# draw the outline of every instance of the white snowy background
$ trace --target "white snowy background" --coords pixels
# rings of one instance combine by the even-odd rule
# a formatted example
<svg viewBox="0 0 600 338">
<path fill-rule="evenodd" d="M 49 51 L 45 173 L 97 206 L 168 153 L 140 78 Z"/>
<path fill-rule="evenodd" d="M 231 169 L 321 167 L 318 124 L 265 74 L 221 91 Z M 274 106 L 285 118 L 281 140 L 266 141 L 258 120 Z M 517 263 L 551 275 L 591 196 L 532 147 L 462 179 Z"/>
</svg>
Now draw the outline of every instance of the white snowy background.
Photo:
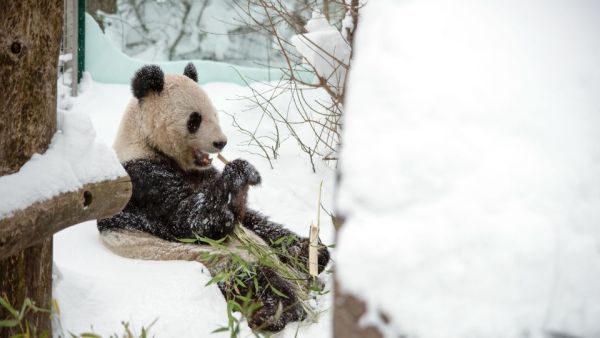
<svg viewBox="0 0 600 338">
<path fill-rule="evenodd" d="M 600 111 L 600 2 L 581 0 L 568 1 L 374 0 L 365 5 L 360 21 L 346 104 L 338 208 L 348 217 L 338 239 L 336 271 L 344 289 L 366 299 L 371 311 L 364 322 L 377 320 L 376 312 L 382 310 L 393 319 L 388 327 L 378 324 L 391 336 L 435 338 L 516 337 L 600 337 Z"/>
</svg>

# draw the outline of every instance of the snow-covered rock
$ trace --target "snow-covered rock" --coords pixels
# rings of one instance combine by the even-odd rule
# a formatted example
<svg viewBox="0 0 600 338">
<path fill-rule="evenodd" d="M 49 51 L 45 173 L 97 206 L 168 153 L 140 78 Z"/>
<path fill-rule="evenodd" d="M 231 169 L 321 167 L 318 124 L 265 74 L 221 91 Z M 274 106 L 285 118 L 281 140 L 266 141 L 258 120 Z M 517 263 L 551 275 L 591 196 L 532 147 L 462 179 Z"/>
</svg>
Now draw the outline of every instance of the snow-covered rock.
<svg viewBox="0 0 600 338">
<path fill-rule="evenodd" d="M 600 337 L 600 128 L 600 3 L 593 1 L 495 1 L 381 0 L 369 2 L 364 8 L 358 30 L 346 104 L 338 209 L 348 217 L 338 239 L 337 270 L 342 288 L 366 300 L 371 310 L 382 310 L 392 318 L 392 324 L 382 330 L 422 338 L 517 337 L 567 336 Z"/>
</svg>

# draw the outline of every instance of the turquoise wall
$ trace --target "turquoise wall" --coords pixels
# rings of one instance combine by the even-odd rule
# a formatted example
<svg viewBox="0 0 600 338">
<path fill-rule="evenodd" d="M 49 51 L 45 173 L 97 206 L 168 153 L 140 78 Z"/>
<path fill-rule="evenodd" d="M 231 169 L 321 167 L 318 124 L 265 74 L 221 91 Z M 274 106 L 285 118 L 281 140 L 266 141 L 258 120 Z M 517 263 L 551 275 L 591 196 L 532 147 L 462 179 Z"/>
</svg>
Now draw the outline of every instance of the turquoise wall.
<svg viewBox="0 0 600 338">
<path fill-rule="evenodd" d="M 85 71 L 90 73 L 95 81 L 105 83 L 129 84 L 134 72 L 145 64 L 158 64 L 165 73 L 177 73 L 182 74 L 185 66 L 189 61 L 177 61 L 155 62 L 144 61 L 127 56 L 119 50 L 108 40 L 92 17 L 86 13 L 85 22 Z M 199 83 L 216 82 L 228 82 L 242 85 L 257 81 L 275 81 L 283 78 L 283 73 L 278 69 L 257 68 L 236 66 L 221 62 L 202 60 L 192 60 L 198 71 Z"/>
</svg>

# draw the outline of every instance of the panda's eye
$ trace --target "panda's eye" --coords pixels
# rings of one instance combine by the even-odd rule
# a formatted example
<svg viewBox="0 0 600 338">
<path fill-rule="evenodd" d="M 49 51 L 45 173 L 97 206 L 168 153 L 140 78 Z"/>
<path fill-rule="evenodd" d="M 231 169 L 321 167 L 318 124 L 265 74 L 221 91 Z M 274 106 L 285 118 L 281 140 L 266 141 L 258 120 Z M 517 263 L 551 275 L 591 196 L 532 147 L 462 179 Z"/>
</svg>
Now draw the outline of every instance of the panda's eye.
<svg viewBox="0 0 600 338">
<path fill-rule="evenodd" d="M 202 121 L 202 119 L 201 115 L 197 112 L 192 112 L 194 113 L 191 113 L 187 123 L 187 127 L 189 132 L 192 133 L 196 133 L 199 128 Z"/>
</svg>

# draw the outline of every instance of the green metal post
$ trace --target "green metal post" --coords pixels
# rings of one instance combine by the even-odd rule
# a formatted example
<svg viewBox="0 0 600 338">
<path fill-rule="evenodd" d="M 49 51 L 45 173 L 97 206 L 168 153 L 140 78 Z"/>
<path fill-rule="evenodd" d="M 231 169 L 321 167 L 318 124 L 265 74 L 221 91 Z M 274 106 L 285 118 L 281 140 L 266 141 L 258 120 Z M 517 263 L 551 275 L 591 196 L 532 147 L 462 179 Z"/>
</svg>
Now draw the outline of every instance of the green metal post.
<svg viewBox="0 0 600 338">
<path fill-rule="evenodd" d="M 78 56 L 77 61 L 78 65 L 77 70 L 77 77 L 78 83 L 80 82 L 85 65 L 85 11 L 86 7 L 85 0 L 78 0 L 78 11 L 77 15 L 78 25 Z"/>
</svg>

